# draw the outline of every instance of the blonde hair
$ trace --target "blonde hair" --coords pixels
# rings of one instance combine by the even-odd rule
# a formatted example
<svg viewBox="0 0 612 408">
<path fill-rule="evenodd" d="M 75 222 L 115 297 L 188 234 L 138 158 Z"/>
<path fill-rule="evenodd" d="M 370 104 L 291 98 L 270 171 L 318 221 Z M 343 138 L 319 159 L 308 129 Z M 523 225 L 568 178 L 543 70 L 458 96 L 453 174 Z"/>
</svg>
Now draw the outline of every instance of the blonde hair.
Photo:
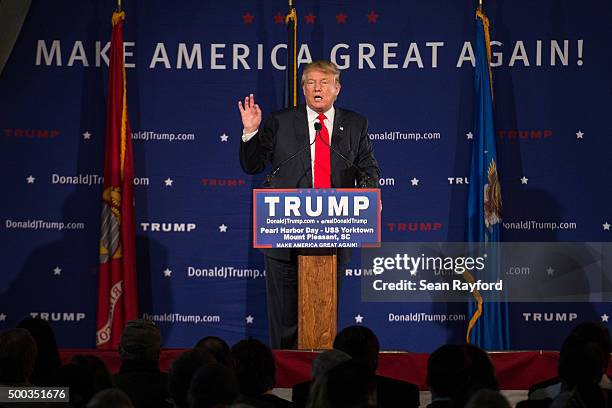
<svg viewBox="0 0 612 408">
<path fill-rule="evenodd" d="M 302 74 L 301 80 L 301 84 L 304 85 L 306 80 L 306 74 L 310 71 L 316 70 L 321 71 L 325 73 L 334 75 L 334 79 L 336 84 L 340 84 L 340 71 L 336 65 L 332 62 L 327 60 L 315 60 L 304 67 Z"/>
</svg>

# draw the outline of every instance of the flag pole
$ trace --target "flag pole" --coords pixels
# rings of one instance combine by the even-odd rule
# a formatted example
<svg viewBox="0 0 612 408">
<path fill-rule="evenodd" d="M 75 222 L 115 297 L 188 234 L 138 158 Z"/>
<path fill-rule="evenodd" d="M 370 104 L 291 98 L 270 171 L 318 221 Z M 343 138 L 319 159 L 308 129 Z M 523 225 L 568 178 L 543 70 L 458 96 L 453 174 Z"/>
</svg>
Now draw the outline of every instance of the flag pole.
<svg viewBox="0 0 612 408">
<path fill-rule="evenodd" d="M 298 102 L 297 85 L 297 15 L 295 7 L 294 0 L 288 0 L 288 10 L 285 21 L 288 31 L 287 54 L 287 61 L 285 85 L 285 99 L 284 103 L 285 107 L 296 107 Z"/>
</svg>

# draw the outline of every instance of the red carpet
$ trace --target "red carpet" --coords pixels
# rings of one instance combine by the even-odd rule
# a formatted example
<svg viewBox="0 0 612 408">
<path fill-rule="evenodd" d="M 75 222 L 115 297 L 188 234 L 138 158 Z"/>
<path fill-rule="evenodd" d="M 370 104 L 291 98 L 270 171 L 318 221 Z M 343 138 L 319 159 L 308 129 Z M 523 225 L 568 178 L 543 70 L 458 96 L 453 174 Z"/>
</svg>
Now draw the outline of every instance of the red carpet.
<svg viewBox="0 0 612 408">
<path fill-rule="evenodd" d="M 495 366 L 501 389 L 512 390 L 525 390 L 535 383 L 556 376 L 558 352 L 505 352 L 503 353 L 489 353 Z M 426 390 L 425 378 L 428 354 L 386 352 L 380 354 L 379 365 L 379 374 L 411 382 L 418 385 L 421 390 Z M 275 351 L 277 366 L 277 387 L 284 388 L 289 388 L 295 383 L 308 380 L 310 376 L 311 363 L 318 353 L 313 352 L 291 351 Z M 66 349 L 61 351 L 62 362 L 67 363 L 74 354 L 93 354 L 105 361 L 112 373 L 118 371 L 120 362 L 117 351 L 100 351 L 84 349 Z M 167 371 L 173 360 L 184 350 L 178 349 L 164 349 L 160 359 L 161 370 Z"/>
</svg>

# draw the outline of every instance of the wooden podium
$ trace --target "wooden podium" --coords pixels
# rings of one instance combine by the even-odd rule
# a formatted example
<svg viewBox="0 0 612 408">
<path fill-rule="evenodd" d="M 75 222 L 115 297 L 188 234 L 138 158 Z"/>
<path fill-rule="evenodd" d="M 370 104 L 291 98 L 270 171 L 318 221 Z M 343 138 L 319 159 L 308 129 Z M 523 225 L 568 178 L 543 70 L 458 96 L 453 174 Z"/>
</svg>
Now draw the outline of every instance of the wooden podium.
<svg viewBox="0 0 612 408">
<path fill-rule="evenodd" d="M 380 190 L 372 188 L 334 189 L 268 189 L 253 189 L 253 247 L 258 248 L 278 249 L 284 248 L 298 250 L 298 349 L 331 349 L 337 330 L 338 291 L 337 276 L 337 248 L 347 248 L 370 247 L 379 245 L 381 236 L 380 223 Z"/>
<path fill-rule="evenodd" d="M 303 251 L 298 257 L 298 349 L 302 350 L 313 349 L 331 349 L 337 329 L 337 258 L 335 250 L 322 249 Z"/>
</svg>

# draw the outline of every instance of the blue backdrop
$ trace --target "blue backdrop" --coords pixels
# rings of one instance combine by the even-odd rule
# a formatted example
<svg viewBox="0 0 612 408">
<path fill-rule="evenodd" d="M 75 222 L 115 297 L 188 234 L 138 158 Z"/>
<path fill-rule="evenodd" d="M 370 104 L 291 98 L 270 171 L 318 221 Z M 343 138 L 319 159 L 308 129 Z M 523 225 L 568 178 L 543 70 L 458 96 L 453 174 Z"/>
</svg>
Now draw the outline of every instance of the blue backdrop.
<svg viewBox="0 0 612 408">
<path fill-rule="evenodd" d="M 217 2 L 124 1 L 129 113 L 133 132 L 140 311 L 160 325 L 166 347 L 188 347 L 204 335 L 219 335 L 231 343 L 247 335 L 266 339 L 265 286 L 262 255 L 251 247 L 251 189 L 260 186 L 263 178 L 243 175 L 237 159 L 242 128 L 236 102 L 252 91 L 265 114 L 281 107 L 285 58 L 285 0 Z M 53 322 L 61 347 L 90 347 L 94 346 L 99 229 L 108 48 L 114 1 L 35 1 L 0 79 L 0 182 L 2 186 L 0 244 L 4 266 L 0 278 L 0 329 L 13 326 L 26 315 L 39 315 Z M 342 70 L 342 90 L 336 104 L 368 116 L 370 136 L 382 171 L 383 237 L 384 242 L 463 241 L 470 154 L 473 94 L 473 53 L 475 1 L 334 1 L 306 0 L 297 2 L 299 62 L 332 58 Z M 504 208 L 503 238 L 508 241 L 611 241 L 612 108 L 612 46 L 612 2 L 601 0 L 579 2 L 500 0 L 485 3 L 491 24 L 497 143 Z M 344 277 L 340 302 L 339 327 L 359 322 L 376 330 L 383 348 L 428 351 L 447 341 L 462 341 L 467 323 L 464 304 L 361 303 L 358 255 Z M 517 304 L 511 305 L 511 345 L 513 349 L 558 348 L 563 337 L 579 320 L 608 321 L 609 303 Z"/>
</svg>

